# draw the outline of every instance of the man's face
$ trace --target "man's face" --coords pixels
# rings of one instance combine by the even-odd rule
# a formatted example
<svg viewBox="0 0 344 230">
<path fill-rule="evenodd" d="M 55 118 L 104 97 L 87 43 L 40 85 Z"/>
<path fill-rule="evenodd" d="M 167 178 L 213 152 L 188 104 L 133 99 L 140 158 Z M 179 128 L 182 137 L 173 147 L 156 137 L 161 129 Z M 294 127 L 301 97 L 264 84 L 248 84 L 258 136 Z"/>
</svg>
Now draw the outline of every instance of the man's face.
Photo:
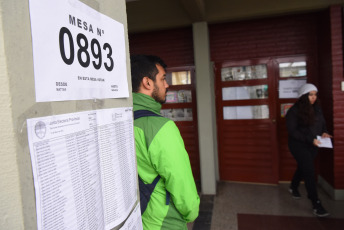
<svg viewBox="0 0 344 230">
<path fill-rule="evenodd" d="M 156 76 L 156 78 L 154 84 L 154 88 L 152 94 L 152 98 L 156 100 L 158 102 L 162 104 L 165 103 L 166 99 L 167 88 L 169 87 L 169 86 L 166 81 L 166 73 L 163 67 L 159 65 L 156 65 L 157 68 L 159 72 L 158 73 Z"/>
</svg>

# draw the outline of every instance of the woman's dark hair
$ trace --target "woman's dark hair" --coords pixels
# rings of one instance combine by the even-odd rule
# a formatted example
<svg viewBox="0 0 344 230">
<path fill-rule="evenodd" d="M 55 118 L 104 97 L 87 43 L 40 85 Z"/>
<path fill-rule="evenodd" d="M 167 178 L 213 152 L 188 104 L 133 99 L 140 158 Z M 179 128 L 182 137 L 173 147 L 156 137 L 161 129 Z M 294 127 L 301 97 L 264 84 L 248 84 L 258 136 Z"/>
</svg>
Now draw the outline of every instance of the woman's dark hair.
<svg viewBox="0 0 344 230">
<path fill-rule="evenodd" d="M 132 91 L 134 92 L 138 92 L 139 90 L 140 84 L 143 78 L 147 77 L 151 79 L 155 82 L 158 71 L 156 65 L 161 65 L 165 70 L 167 66 L 162 60 L 162 59 L 156 56 L 150 55 L 132 55 L 130 59 L 131 63 L 131 69 L 132 87 Z"/>
<path fill-rule="evenodd" d="M 314 104 L 311 104 L 309 100 L 309 93 L 306 94 L 302 95 L 296 103 L 296 105 L 298 109 L 298 114 L 299 118 L 303 125 L 309 126 L 314 124 L 315 122 L 315 107 L 317 107 L 319 106 L 319 102 L 318 97 Z"/>
</svg>

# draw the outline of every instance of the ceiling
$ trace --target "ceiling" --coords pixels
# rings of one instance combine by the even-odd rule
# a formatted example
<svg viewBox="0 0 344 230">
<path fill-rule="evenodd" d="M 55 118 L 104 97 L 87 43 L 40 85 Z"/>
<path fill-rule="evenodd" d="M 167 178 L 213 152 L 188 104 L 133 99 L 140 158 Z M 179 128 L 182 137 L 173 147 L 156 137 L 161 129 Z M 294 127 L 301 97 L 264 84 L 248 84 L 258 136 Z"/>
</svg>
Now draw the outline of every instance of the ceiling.
<svg viewBox="0 0 344 230">
<path fill-rule="evenodd" d="M 196 22 L 200 22 L 204 21 L 210 24 L 214 23 L 243 20 L 266 17 L 316 11 L 328 8 L 331 5 L 337 4 L 344 5 L 344 0 L 126 0 L 129 33 L 143 32 L 189 26 Z"/>
</svg>

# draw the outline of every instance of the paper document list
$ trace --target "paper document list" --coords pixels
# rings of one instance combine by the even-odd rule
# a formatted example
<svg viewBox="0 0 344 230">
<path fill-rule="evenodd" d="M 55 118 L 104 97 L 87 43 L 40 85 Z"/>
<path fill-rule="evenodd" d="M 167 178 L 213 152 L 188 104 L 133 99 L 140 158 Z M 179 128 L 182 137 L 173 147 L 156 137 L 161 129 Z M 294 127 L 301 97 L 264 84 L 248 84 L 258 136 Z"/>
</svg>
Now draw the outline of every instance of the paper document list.
<svg viewBox="0 0 344 230">
<path fill-rule="evenodd" d="M 132 108 L 110 109 L 91 111 L 37 118 L 27 120 L 28 133 L 36 196 L 37 221 L 38 229 L 111 229 L 125 220 L 137 200 L 137 190 L 134 139 L 133 134 Z"/>
<path fill-rule="evenodd" d="M 136 230 L 140 229 L 141 230 L 143 229 L 142 224 L 141 214 L 140 203 L 138 203 L 138 204 L 133 211 L 126 221 L 124 225 L 119 229 L 122 230 Z"/>
<path fill-rule="evenodd" d="M 320 145 L 319 143 L 318 147 L 325 148 L 333 148 L 333 146 L 330 138 L 324 138 L 320 136 L 317 136 L 317 140 L 321 141 L 320 142 Z"/>
</svg>

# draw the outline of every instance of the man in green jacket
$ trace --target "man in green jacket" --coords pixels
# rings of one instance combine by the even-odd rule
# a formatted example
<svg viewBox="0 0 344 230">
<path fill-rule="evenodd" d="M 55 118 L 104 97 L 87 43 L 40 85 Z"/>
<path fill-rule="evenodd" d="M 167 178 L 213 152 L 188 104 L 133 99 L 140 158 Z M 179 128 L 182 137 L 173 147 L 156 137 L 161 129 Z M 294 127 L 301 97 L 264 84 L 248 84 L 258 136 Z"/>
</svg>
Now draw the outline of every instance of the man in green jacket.
<svg viewBox="0 0 344 230">
<path fill-rule="evenodd" d="M 149 201 L 146 209 L 142 215 L 143 228 L 146 230 L 165 229 L 177 230 L 182 229 L 187 229 L 186 223 L 194 221 L 198 215 L 200 201 L 195 184 L 191 169 L 189 158 L 185 148 L 183 140 L 177 127 L 173 121 L 167 118 L 161 116 L 146 116 L 134 120 L 134 132 L 135 138 L 138 173 L 140 177 L 145 184 L 151 184 L 158 175 L 161 177 L 155 187 Z M 139 55 L 131 56 L 131 67 L 134 111 L 143 110 L 147 110 L 156 114 L 160 115 L 161 104 L 165 102 L 168 85 L 166 81 L 165 63 L 159 58 L 155 56 Z M 169 198 L 168 191 L 170 195 L 170 202 L 165 202 Z"/>
</svg>

